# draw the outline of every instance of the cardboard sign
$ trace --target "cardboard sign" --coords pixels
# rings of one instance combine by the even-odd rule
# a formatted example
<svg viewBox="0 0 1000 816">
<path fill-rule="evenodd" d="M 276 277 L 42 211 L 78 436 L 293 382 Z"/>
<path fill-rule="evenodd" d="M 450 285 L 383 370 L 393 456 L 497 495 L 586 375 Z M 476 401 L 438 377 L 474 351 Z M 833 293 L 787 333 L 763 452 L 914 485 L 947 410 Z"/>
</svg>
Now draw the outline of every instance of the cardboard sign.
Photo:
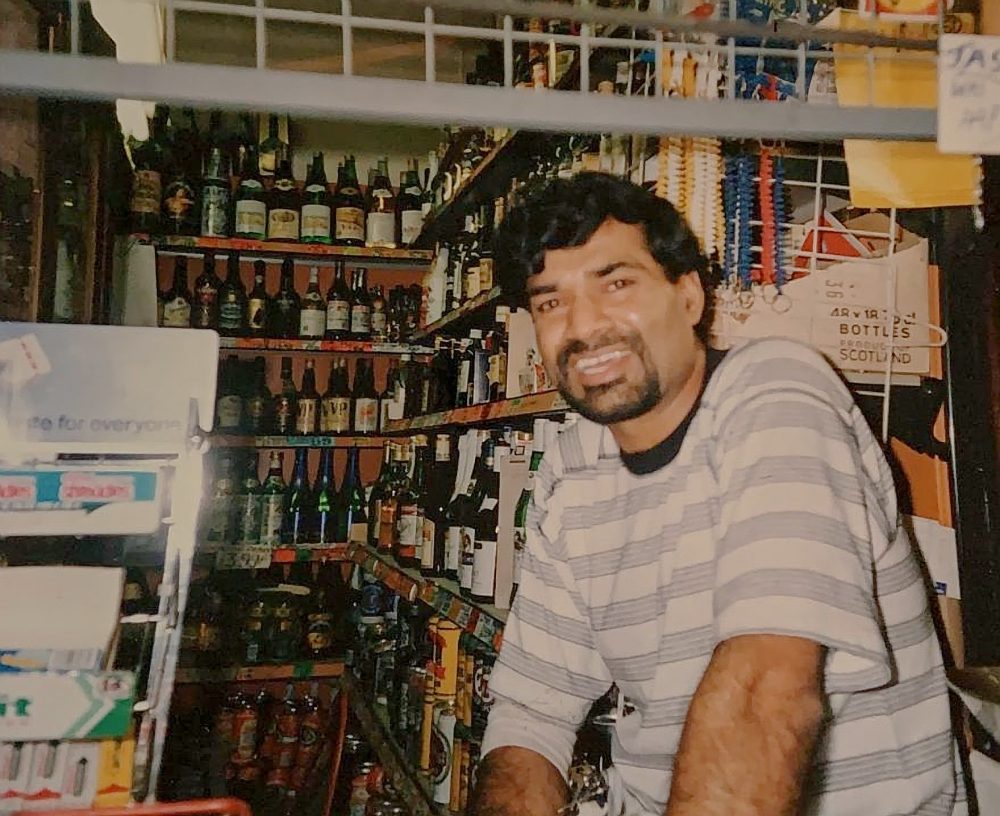
<svg viewBox="0 0 1000 816">
<path fill-rule="evenodd" d="M 0 323 L 0 451 L 9 457 L 38 444 L 153 453 L 184 450 L 192 421 L 207 430 L 213 425 L 219 338 L 214 332 L 203 330 L 130 328 L 106 326 L 9 323 Z"/>
<path fill-rule="evenodd" d="M 25 673 L 0 674 L 0 740 L 23 741 L 74 739 L 90 739 L 123 736 L 130 728 L 135 677 L 129 672 L 60 673 Z"/>
<path fill-rule="evenodd" d="M 938 147 L 943 153 L 1000 154 L 1000 37 L 963 34 L 944 34 L 939 41 L 938 78 Z"/>
</svg>

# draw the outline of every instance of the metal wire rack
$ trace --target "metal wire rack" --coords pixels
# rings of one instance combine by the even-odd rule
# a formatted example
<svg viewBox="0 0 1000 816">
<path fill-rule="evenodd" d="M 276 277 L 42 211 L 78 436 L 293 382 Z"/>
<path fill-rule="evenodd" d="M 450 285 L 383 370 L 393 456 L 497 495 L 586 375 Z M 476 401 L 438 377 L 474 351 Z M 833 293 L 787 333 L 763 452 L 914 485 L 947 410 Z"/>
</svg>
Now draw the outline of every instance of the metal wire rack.
<svg viewBox="0 0 1000 816">
<path fill-rule="evenodd" d="M 876 30 L 841 30 L 818 23 L 817 0 L 788 0 L 792 7 L 759 22 L 738 18 L 740 0 L 724 0 L 700 6 L 712 9 L 709 17 L 685 15 L 685 0 L 652 0 L 646 10 L 520 0 L 399 0 L 390 16 L 361 13 L 367 0 L 304 0 L 289 8 L 290 0 L 223 2 L 212 0 L 117 0 L 149 8 L 160 22 L 159 51 L 145 64 L 89 54 L 81 41 L 81 20 L 88 3 L 95 9 L 110 0 L 68 0 L 68 33 L 59 53 L 0 49 L 0 92 L 100 99 L 155 99 L 175 104 L 234 109 L 268 109 L 303 115 L 408 123 L 493 124 L 542 130 L 615 131 L 625 122 L 633 133 L 832 140 L 848 138 L 927 139 L 935 137 L 934 107 L 881 107 L 873 77 L 886 63 L 905 70 L 935 64 L 937 41 L 895 29 L 890 37 Z M 652 52 L 657 80 L 650 96 L 625 98 L 595 93 L 594 55 L 616 50 Z M 365 74 L 357 59 L 358 38 L 373 35 L 423 40 L 423 79 L 392 79 Z M 515 53 L 532 42 L 572 51 L 578 77 L 569 89 L 531 92 L 515 87 Z M 680 48 L 719 63 L 723 84 L 717 99 L 678 99 L 667 96 L 660 74 L 664 53 Z M 466 86 L 438 72 L 438 58 L 447 50 L 489 43 L 502 45 L 503 77 L 499 87 Z M 285 69 L 276 64 L 272 50 L 286 24 L 306 25 L 322 31 L 337 64 L 329 71 Z M 864 63 L 871 78 L 867 98 L 851 106 L 814 99 L 808 84 L 815 71 L 828 72 L 840 60 Z M 190 56 L 183 40 L 191 15 L 198 15 L 198 25 L 222 33 L 252 23 L 253 31 L 223 65 L 206 65 L 213 55 Z M 783 104 L 773 104 L 742 80 L 740 66 L 781 66 Z M 521 23 L 531 17 L 557 18 L 567 23 L 567 33 L 528 31 Z M 934 31 L 964 26 L 960 16 L 940 14 Z"/>
</svg>

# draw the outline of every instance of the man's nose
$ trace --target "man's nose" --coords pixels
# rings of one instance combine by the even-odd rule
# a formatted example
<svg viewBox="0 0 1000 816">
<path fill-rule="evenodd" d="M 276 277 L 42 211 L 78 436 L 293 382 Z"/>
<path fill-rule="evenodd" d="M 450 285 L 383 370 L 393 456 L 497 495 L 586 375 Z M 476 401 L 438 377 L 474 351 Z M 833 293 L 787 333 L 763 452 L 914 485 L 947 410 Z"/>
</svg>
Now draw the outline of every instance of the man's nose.
<svg viewBox="0 0 1000 816">
<path fill-rule="evenodd" d="M 574 338 L 587 342 L 589 338 L 610 326 L 610 320 L 602 304 L 598 298 L 587 296 L 574 298 L 568 312 L 567 332 Z"/>
</svg>

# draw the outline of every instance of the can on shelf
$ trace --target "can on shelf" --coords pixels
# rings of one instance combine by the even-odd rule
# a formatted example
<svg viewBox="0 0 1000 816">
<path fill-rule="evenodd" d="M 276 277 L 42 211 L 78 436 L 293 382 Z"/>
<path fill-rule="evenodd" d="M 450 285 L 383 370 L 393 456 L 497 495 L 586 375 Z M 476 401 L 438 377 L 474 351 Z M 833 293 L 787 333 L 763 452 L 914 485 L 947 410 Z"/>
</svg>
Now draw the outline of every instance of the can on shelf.
<svg viewBox="0 0 1000 816">
<path fill-rule="evenodd" d="M 451 800 L 451 783 L 456 720 L 453 696 L 435 705 L 431 744 L 430 776 L 433 788 L 433 801 L 438 804 L 448 805 Z"/>
<path fill-rule="evenodd" d="M 437 683 L 435 692 L 438 699 L 455 698 L 457 686 L 459 642 L 461 630 L 457 624 L 448 620 L 441 620 L 437 626 L 435 635 L 438 646 Z"/>
</svg>

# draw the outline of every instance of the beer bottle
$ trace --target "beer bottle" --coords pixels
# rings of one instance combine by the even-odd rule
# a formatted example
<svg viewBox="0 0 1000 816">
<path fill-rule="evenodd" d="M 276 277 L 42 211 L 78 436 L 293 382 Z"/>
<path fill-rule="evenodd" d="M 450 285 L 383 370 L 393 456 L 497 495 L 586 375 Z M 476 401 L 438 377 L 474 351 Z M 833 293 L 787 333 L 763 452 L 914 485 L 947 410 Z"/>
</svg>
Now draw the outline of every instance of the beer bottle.
<svg viewBox="0 0 1000 816">
<path fill-rule="evenodd" d="M 268 546 L 274 549 L 279 546 L 281 539 L 281 533 L 285 503 L 286 486 L 283 476 L 283 454 L 278 451 L 271 451 L 269 455 L 269 468 L 267 476 L 261 490 L 261 526 L 259 543 L 264 546 Z"/>
<path fill-rule="evenodd" d="M 335 533 L 338 507 L 333 468 L 333 449 L 324 447 L 321 451 L 314 496 L 314 516 L 311 525 L 316 542 L 322 545 L 334 544 L 337 540 Z"/>
<path fill-rule="evenodd" d="M 351 426 L 351 395 L 348 383 L 346 360 L 340 359 L 331 364 L 327 392 L 323 395 L 320 412 L 320 431 L 325 434 L 336 434 L 349 433 Z"/>
<path fill-rule="evenodd" d="M 215 273 L 215 259 L 213 253 L 207 253 L 204 258 L 202 271 L 195 282 L 194 295 L 191 316 L 191 324 L 193 328 L 214 329 L 218 326 L 219 308 L 219 298 L 221 283 Z"/>
<path fill-rule="evenodd" d="M 239 255 L 231 250 L 227 260 L 227 276 L 219 291 L 218 326 L 219 333 L 224 336 L 236 337 L 243 334 L 246 326 L 247 302 L 247 294 L 241 279 Z"/>
<path fill-rule="evenodd" d="M 336 261 L 336 273 L 327 294 L 326 303 L 326 329 L 325 334 L 327 339 L 336 340 L 343 339 L 349 336 L 351 325 L 351 309 L 352 303 L 351 292 L 345 279 L 345 261 Z"/>
<path fill-rule="evenodd" d="M 187 328 L 191 327 L 192 295 L 188 288 L 187 265 L 187 259 L 183 257 L 177 257 L 175 262 L 172 286 L 164 295 L 163 319 L 162 323 L 164 327 Z"/>
<path fill-rule="evenodd" d="M 310 359 L 306 361 L 302 381 L 302 386 L 297 398 L 295 428 L 295 432 L 300 435 L 311 435 L 316 433 L 319 411 L 319 395 L 316 387 L 314 361 Z"/>
<path fill-rule="evenodd" d="M 313 498 L 308 479 L 308 448 L 298 448 L 296 452 L 292 478 L 288 491 L 282 520 L 281 543 L 293 547 L 305 545 L 309 540 L 308 522 L 312 513 Z"/>
<path fill-rule="evenodd" d="M 332 212 L 324 163 L 323 152 L 315 152 L 313 157 L 302 197 L 300 226 L 301 232 L 301 240 L 305 243 L 328 244 L 332 242 L 331 228 Z"/>
<path fill-rule="evenodd" d="M 253 337 L 262 337 L 266 336 L 269 324 L 269 316 L 271 303 L 265 285 L 266 263 L 262 260 L 256 260 L 254 264 L 254 286 L 248 297 L 247 304 L 246 335 Z"/>
<path fill-rule="evenodd" d="M 281 338 L 295 338 L 299 336 L 300 320 L 300 299 L 295 289 L 294 282 L 294 261 L 286 256 L 282 263 L 279 286 L 273 305 L 270 329 L 271 336 Z"/>
<path fill-rule="evenodd" d="M 297 410 L 296 404 L 297 400 L 296 388 L 292 376 L 292 361 L 290 357 L 281 357 L 281 384 L 279 393 L 275 396 L 273 413 L 274 429 L 276 434 L 286 436 L 294 433 Z"/>
</svg>

